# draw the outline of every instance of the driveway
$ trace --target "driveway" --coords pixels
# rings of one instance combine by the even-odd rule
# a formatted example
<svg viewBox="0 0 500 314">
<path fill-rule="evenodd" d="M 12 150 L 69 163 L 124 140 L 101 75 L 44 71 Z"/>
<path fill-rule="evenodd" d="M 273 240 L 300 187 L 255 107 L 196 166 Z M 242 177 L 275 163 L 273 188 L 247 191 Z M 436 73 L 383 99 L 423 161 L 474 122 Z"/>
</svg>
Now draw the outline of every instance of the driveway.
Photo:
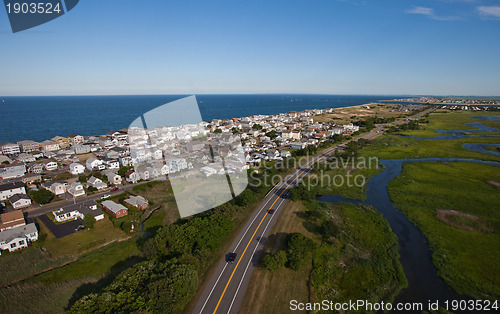
<svg viewBox="0 0 500 314">
<path fill-rule="evenodd" d="M 76 232 L 75 230 L 79 225 L 83 225 L 83 220 L 79 219 L 72 221 L 60 224 L 56 224 L 46 215 L 42 215 L 38 217 L 40 218 L 40 219 L 54 235 L 57 238 L 61 238 L 68 235 Z"/>
</svg>

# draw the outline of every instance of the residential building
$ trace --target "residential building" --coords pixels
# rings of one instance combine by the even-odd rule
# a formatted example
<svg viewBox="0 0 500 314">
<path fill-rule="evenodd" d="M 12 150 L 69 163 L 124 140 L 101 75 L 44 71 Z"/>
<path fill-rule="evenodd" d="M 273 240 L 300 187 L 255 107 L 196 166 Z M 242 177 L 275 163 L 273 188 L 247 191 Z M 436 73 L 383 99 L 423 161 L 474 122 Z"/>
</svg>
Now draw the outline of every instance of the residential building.
<svg viewBox="0 0 500 314">
<path fill-rule="evenodd" d="M 130 196 L 129 198 L 124 200 L 124 202 L 126 205 L 135 207 L 139 209 L 144 210 L 148 208 L 149 204 L 148 200 L 145 198 L 141 196 Z"/>
<path fill-rule="evenodd" d="M 66 148 L 70 146 L 71 142 L 72 141 L 68 138 L 66 138 L 59 136 L 57 136 L 53 138 L 50 140 L 58 144 L 60 148 Z"/>
<path fill-rule="evenodd" d="M 43 172 L 43 165 L 41 164 L 36 163 L 32 163 L 28 165 L 28 173 L 37 174 L 39 174 Z"/>
<path fill-rule="evenodd" d="M 128 209 L 124 206 L 120 204 L 118 204 L 110 200 L 106 200 L 101 203 L 102 207 L 115 218 L 119 218 L 128 215 Z"/>
<path fill-rule="evenodd" d="M 28 174 L 21 179 L 23 183 L 28 184 L 32 183 L 36 181 L 41 181 L 41 175 L 37 174 Z"/>
<path fill-rule="evenodd" d="M 9 183 L 0 185 L 0 201 L 2 201 L 6 200 L 12 196 L 16 194 L 26 194 L 25 185 L 21 182 L 12 182 L 14 183 Z"/>
<path fill-rule="evenodd" d="M 72 146 L 75 153 L 76 154 L 85 154 L 90 152 L 91 151 L 91 147 L 88 145 L 76 144 Z"/>
<path fill-rule="evenodd" d="M 84 219 L 85 215 L 89 214 L 93 215 L 96 221 L 104 219 L 104 214 L 101 209 L 98 208 L 95 201 L 84 201 L 84 202 L 68 205 L 58 210 L 52 212 L 57 222 L 62 222 L 74 219 Z"/>
<path fill-rule="evenodd" d="M 103 173 L 106 175 L 109 184 L 116 185 L 122 184 L 122 180 L 121 176 L 116 173 L 112 170 L 108 170 Z"/>
<path fill-rule="evenodd" d="M 97 159 L 97 158 L 92 157 L 88 159 L 87 158 L 86 165 L 87 169 L 91 171 L 94 170 L 101 170 L 105 169 L 105 166 L 103 164 L 102 160 Z"/>
<path fill-rule="evenodd" d="M 2 143 L 0 148 L 1 148 L 2 153 L 5 155 L 10 155 L 19 154 L 20 152 L 20 148 L 18 144 L 10 143 Z"/>
<path fill-rule="evenodd" d="M 65 193 L 68 185 L 66 182 L 60 181 L 48 181 L 50 182 L 45 182 L 41 184 L 42 187 L 50 191 L 56 195 L 60 195 Z"/>
<path fill-rule="evenodd" d="M 29 224 L 0 232 L 0 250 L 8 250 L 10 252 L 27 247 L 28 243 L 36 241 L 38 238 L 38 231 L 34 223 Z"/>
<path fill-rule="evenodd" d="M 22 177 L 26 172 L 26 166 L 22 163 L 13 163 L 11 164 L 5 165 L 1 165 L 0 172 L 0 178 L 5 179 L 10 179 Z"/>
<path fill-rule="evenodd" d="M 80 144 L 84 142 L 84 137 L 80 135 L 72 134 L 71 133 L 68 137 L 68 138 L 73 146 Z"/>
<path fill-rule="evenodd" d="M 18 144 L 21 151 L 25 153 L 30 153 L 34 151 L 38 151 L 39 149 L 39 143 L 31 140 L 26 140 L 16 143 Z"/>
<path fill-rule="evenodd" d="M 130 170 L 125 173 L 125 180 L 130 183 L 135 183 L 140 180 L 140 178 L 138 174 L 135 171 L 131 170 Z"/>
<path fill-rule="evenodd" d="M 78 175 L 84 173 L 85 169 L 86 168 L 82 165 L 78 163 L 74 163 L 70 164 L 70 172 L 74 175 Z"/>
<path fill-rule="evenodd" d="M 6 230 L 15 228 L 20 226 L 24 226 L 26 224 L 22 210 L 16 210 L 10 212 L 4 213 L 0 215 L 0 232 L 2 232 Z"/>
<path fill-rule="evenodd" d="M 45 162 L 44 166 L 47 171 L 53 171 L 58 169 L 58 165 L 57 162 L 53 161 L 50 161 L 46 163 Z"/>
<path fill-rule="evenodd" d="M 18 209 L 31 206 L 31 204 L 32 202 L 29 196 L 25 194 L 15 194 L 9 198 L 9 201 L 14 209 Z"/>
<path fill-rule="evenodd" d="M 105 183 L 100 179 L 93 176 L 87 180 L 87 187 L 89 187 L 91 186 L 95 188 L 100 191 L 108 187 L 106 183 Z"/>
<path fill-rule="evenodd" d="M 56 151 L 60 149 L 60 147 L 58 143 L 48 140 L 41 142 L 40 145 L 40 149 L 43 151 Z"/>
<path fill-rule="evenodd" d="M 36 160 L 36 158 L 32 155 L 28 153 L 22 153 L 15 159 L 17 160 L 24 163 L 35 162 Z"/>
<path fill-rule="evenodd" d="M 79 182 L 78 181 L 71 183 L 67 188 L 67 192 L 73 196 L 74 197 L 83 196 L 85 195 L 85 191 L 83 185 Z"/>
</svg>

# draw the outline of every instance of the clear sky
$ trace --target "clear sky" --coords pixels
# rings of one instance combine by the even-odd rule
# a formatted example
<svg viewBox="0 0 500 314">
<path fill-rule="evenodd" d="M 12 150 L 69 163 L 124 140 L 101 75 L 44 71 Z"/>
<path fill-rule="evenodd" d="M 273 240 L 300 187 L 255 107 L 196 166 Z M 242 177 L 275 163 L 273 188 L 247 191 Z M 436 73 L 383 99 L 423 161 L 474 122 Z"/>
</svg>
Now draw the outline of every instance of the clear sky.
<svg viewBox="0 0 500 314">
<path fill-rule="evenodd" d="M 0 6 L 0 95 L 194 94 L 209 93 L 300 93 L 357 94 L 500 95 L 500 0 L 290 0 L 204 1 L 128 0 L 82 0 L 72 11 L 57 19 L 30 30 L 12 34 L 4 8 Z"/>
</svg>

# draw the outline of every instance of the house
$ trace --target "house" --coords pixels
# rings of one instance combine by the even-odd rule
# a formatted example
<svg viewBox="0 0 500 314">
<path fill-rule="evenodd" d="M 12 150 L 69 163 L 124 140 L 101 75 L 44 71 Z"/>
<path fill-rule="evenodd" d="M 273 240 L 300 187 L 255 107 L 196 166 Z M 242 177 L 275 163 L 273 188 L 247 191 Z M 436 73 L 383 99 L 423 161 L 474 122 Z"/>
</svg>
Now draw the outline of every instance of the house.
<svg viewBox="0 0 500 314">
<path fill-rule="evenodd" d="M 48 140 L 41 142 L 40 145 L 40 149 L 43 151 L 56 151 L 60 149 L 60 147 L 58 143 Z"/>
<path fill-rule="evenodd" d="M 131 166 L 132 164 L 132 157 L 128 156 L 124 156 L 119 158 L 119 163 L 120 161 L 121 166 Z"/>
<path fill-rule="evenodd" d="M 116 173 L 112 170 L 108 170 L 103 173 L 106 175 L 108 182 L 109 183 L 115 185 L 122 184 L 122 180 L 121 176 Z"/>
<path fill-rule="evenodd" d="M 0 201 L 2 201 L 6 200 L 12 196 L 16 194 L 26 194 L 25 185 L 21 182 L 12 182 L 14 183 L 9 183 L 0 185 Z"/>
<path fill-rule="evenodd" d="M 91 151 L 91 147 L 88 145 L 87 145 L 76 144 L 72 147 L 76 155 L 77 154 L 85 154 L 90 152 Z"/>
<path fill-rule="evenodd" d="M 50 161 L 46 163 L 45 162 L 44 166 L 47 171 L 53 171 L 58 169 L 58 165 L 57 162 L 51 161 Z"/>
<path fill-rule="evenodd" d="M 175 172 L 180 171 L 184 169 L 188 168 L 187 162 L 186 159 L 182 158 L 176 158 L 178 159 L 173 159 L 168 161 L 168 166 L 171 172 Z"/>
<path fill-rule="evenodd" d="M 36 158 L 32 155 L 28 153 L 22 153 L 15 159 L 17 160 L 24 163 L 35 162 L 36 160 Z"/>
<path fill-rule="evenodd" d="M 22 177 L 26 172 L 26 166 L 22 163 L 11 163 L 13 164 L 3 165 L 0 169 L 0 178 L 5 179 L 10 179 Z"/>
<path fill-rule="evenodd" d="M 84 142 L 84 137 L 80 135 L 72 134 L 71 133 L 68 137 L 68 138 L 73 146 L 80 144 Z"/>
<path fill-rule="evenodd" d="M 29 223 L 31 224 L 21 226 L 11 229 L 0 232 L 0 250 L 8 250 L 10 252 L 27 247 L 28 243 L 36 241 L 38 238 L 38 231 L 34 223 Z"/>
<path fill-rule="evenodd" d="M 126 205 L 135 207 L 139 209 L 144 210 L 148 208 L 149 204 L 148 200 L 141 196 L 130 196 L 129 198 L 124 200 L 124 202 Z"/>
<path fill-rule="evenodd" d="M 119 218 L 128 215 L 128 209 L 124 206 L 120 204 L 118 204 L 110 200 L 106 200 L 101 203 L 102 207 L 115 218 Z"/>
<path fill-rule="evenodd" d="M 37 174 L 30 174 L 25 176 L 20 180 L 24 183 L 27 184 L 32 183 L 36 181 L 42 181 L 42 179 L 41 175 Z"/>
<path fill-rule="evenodd" d="M 0 149 L 4 155 L 10 155 L 19 154 L 20 152 L 20 148 L 18 144 L 10 143 L 2 143 L 0 147 Z"/>
<path fill-rule="evenodd" d="M 105 183 L 100 179 L 93 176 L 87 180 L 87 187 L 89 187 L 91 186 L 95 188 L 99 191 L 104 189 L 107 188 L 107 184 Z"/>
<path fill-rule="evenodd" d="M 103 158 L 103 164 L 109 169 L 119 169 L 120 165 L 118 160 L 116 159 L 107 158 Z"/>
<path fill-rule="evenodd" d="M 65 138 L 60 136 L 57 136 L 53 138 L 52 137 L 51 141 L 54 142 L 58 144 L 60 148 L 67 148 L 71 144 L 71 140 L 69 138 Z"/>
<path fill-rule="evenodd" d="M 99 141 L 99 145 L 104 149 L 108 150 L 116 146 L 114 144 L 110 139 L 106 138 L 100 138 Z"/>
<path fill-rule="evenodd" d="M 104 170 L 105 168 L 102 161 L 96 158 L 92 157 L 86 161 L 86 165 L 87 169 L 91 171 L 94 170 Z"/>
<path fill-rule="evenodd" d="M 37 174 L 39 174 L 43 172 L 43 165 L 41 164 L 36 163 L 32 163 L 28 165 L 28 173 Z"/>
<path fill-rule="evenodd" d="M 42 187 L 50 191 L 56 195 L 60 195 L 65 193 L 68 185 L 66 182 L 60 181 L 48 181 L 50 182 L 45 182 L 41 184 Z"/>
<path fill-rule="evenodd" d="M 15 210 L 15 211 L 4 213 L 0 215 L 0 221 L 1 219 L 0 228 L 0 232 L 2 232 L 6 230 L 15 228 L 20 226 L 24 226 L 26 224 L 22 210 Z"/>
<path fill-rule="evenodd" d="M 30 153 L 34 151 L 38 151 L 39 149 L 39 143 L 31 140 L 25 140 L 17 143 L 21 151 L 25 153 Z"/>
<path fill-rule="evenodd" d="M 140 180 L 140 178 L 138 174 L 132 170 L 130 170 L 125 173 L 125 180 L 130 183 L 135 183 Z"/>
<path fill-rule="evenodd" d="M 68 205 L 58 210 L 52 212 L 57 222 L 63 222 L 69 220 L 76 219 L 81 218 L 79 219 L 84 219 L 85 215 L 89 214 L 93 215 L 96 221 L 104 219 L 104 214 L 101 209 L 98 209 L 97 204 L 93 201 L 89 201 Z"/>
<path fill-rule="evenodd" d="M 200 170 L 204 175 L 208 177 L 209 176 L 216 174 L 217 174 L 218 170 L 213 167 L 207 166 L 203 166 L 205 167 L 201 167 Z"/>
<path fill-rule="evenodd" d="M 85 195 L 85 191 L 83 185 L 79 182 L 78 181 L 71 183 L 67 188 L 67 192 L 73 196 L 74 197 L 83 196 Z"/>
<path fill-rule="evenodd" d="M 293 143 L 289 146 L 293 149 L 304 149 L 307 145 L 305 143 L 301 142 L 297 142 Z"/>
<path fill-rule="evenodd" d="M 82 165 L 78 163 L 74 163 L 70 164 L 70 172 L 74 175 L 78 175 L 84 173 L 85 169 L 86 168 Z"/>
<path fill-rule="evenodd" d="M 9 198 L 9 201 L 14 209 L 18 209 L 31 206 L 32 201 L 31 200 L 26 194 L 15 194 Z"/>
<path fill-rule="evenodd" d="M 205 145 L 205 142 L 197 141 L 192 141 L 188 143 L 187 143 L 185 147 L 190 152 L 200 151 L 204 149 Z"/>
</svg>

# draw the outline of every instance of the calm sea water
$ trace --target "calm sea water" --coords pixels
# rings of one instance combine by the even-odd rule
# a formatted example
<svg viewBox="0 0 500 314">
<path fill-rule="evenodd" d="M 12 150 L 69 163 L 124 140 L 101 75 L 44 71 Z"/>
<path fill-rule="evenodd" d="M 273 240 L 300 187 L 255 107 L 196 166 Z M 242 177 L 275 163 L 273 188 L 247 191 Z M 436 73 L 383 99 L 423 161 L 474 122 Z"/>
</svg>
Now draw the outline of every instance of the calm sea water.
<svg viewBox="0 0 500 314">
<path fill-rule="evenodd" d="M 140 96 L 65 96 L 43 97 L 0 97 L 0 142 L 15 142 L 28 139 L 39 141 L 50 139 L 55 136 L 67 136 L 74 133 L 86 136 L 104 134 L 112 130 L 117 130 L 128 127 L 138 116 L 152 109 L 185 96 L 186 95 L 142 95 Z M 257 114 L 273 114 L 287 112 L 291 110 L 300 111 L 307 109 L 315 109 L 343 107 L 365 104 L 383 99 L 394 99 L 393 95 L 380 96 L 310 95 L 196 95 L 199 105 L 203 120 L 208 121 L 217 118 L 223 118 L 242 117 Z"/>
</svg>

